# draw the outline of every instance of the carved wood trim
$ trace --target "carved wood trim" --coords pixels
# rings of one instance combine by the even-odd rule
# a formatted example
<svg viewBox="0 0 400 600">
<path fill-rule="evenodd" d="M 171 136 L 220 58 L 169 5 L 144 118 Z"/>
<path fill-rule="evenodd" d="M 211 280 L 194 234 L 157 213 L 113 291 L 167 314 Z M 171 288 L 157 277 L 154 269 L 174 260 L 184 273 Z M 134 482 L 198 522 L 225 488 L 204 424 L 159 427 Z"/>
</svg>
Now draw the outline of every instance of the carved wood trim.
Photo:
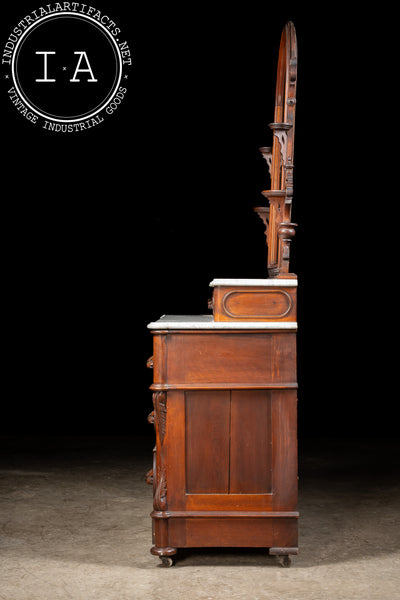
<svg viewBox="0 0 400 600">
<path fill-rule="evenodd" d="M 154 418 L 156 433 L 156 444 L 155 467 L 153 474 L 154 490 L 153 504 L 154 510 L 165 510 L 167 507 L 167 474 L 164 442 L 166 434 L 167 420 L 167 395 L 165 391 L 157 391 L 153 393 Z"/>
<path fill-rule="evenodd" d="M 267 240 L 268 238 L 268 233 L 269 217 L 270 211 L 269 207 L 255 207 L 254 210 L 259 216 L 263 222 L 265 227 L 265 234 Z"/>
<path fill-rule="evenodd" d="M 261 147 L 259 149 L 263 157 L 267 163 L 269 172 L 271 176 L 272 154 L 272 147 Z"/>
<path fill-rule="evenodd" d="M 154 510 L 159 510 L 161 511 L 167 509 L 167 477 L 166 468 L 164 464 L 159 464 L 160 460 L 157 460 L 157 466 L 156 487 L 154 495 L 153 504 Z"/>
<path fill-rule="evenodd" d="M 161 447 L 163 444 L 166 431 L 167 405 L 167 395 L 163 392 L 157 392 L 153 394 L 154 416 L 155 414 L 156 429 Z"/>
<path fill-rule="evenodd" d="M 287 154 L 288 136 L 288 132 L 292 127 L 292 123 L 272 123 L 268 125 L 273 131 L 274 135 L 277 139 L 279 143 L 281 156 L 281 164 L 286 167 L 287 161 Z"/>
<path fill-rule="evenodd" d="M 281 277 L 289 272 L 290 247 L 288 238 L 279 234 L 279 228 L 285 223 L 290 224 L 293 193 L 294 143 L 296 100 L 297 74 L 297 41 L 295 28 L 292 22 L 288 22 L 283 29 L 280 42 L 276 83 L 274 121 L 269 126 L 273 131 L 273 140 L 272 151 L 267 147 L 259 148 L 268 164 L 271 176 L 271 190 L 262 193 L 269 199 L 269 207 L 268 222 L 266 222 L 265 213 L 259 206 L 255 209 L 258 214 L 265 224 L 268 250 L 268 272 L 270 277 Z M 279 192 L 282 196 L 278 197 Z"/>
</svg>

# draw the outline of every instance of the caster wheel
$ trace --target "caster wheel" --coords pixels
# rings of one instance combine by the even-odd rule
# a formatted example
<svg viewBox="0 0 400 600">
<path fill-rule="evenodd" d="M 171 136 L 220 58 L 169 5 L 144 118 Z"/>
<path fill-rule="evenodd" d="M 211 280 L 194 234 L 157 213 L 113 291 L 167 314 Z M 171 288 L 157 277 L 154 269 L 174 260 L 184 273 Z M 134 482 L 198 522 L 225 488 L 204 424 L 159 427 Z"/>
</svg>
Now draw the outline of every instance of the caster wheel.
<svg viewBox="0 0 400 600">
<path fill-rule="evenodd" d="M 280 563 L 283 568 L 290 568 L 291 564 L 291 559 L 289 555 L 282 555 L 284 556 L 280 557 Z"/>
<path fill-rule="evenodd" d="M 167 556 L 162 556 L 164 557 L 160 557 L 162 564 L 163 567 L 168 568 L 172 567 L 174 563 L 172 558 Z"/>
</svg>

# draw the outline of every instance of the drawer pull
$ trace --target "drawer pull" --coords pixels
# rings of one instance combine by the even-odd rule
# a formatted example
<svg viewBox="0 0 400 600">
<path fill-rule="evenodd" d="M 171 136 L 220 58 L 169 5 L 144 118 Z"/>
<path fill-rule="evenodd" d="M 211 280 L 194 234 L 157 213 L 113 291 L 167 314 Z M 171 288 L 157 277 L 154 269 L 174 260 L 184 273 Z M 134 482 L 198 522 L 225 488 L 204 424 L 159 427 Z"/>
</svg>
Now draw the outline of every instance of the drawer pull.
<svg viewBox="0 0 400 600">
<path fill-rule="evenodd" d="M 152 369 L 153 369 L 153 356 L 152 356 L 147 360 L 146 364 L 147 368 Z"/>
</svg>

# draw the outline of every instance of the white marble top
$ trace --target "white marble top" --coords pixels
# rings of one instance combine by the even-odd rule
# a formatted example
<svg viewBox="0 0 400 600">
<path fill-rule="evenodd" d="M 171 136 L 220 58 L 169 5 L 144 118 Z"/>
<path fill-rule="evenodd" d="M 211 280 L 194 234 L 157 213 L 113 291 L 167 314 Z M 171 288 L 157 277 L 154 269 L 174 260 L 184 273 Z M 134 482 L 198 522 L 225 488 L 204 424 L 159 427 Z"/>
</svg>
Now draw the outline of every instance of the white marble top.
<svg viewBox="0 0 400 600">
<path fill-rule="evenodd" d="M 279 286 L 292 287 L 297 287 L 298 283 L 297 278 L 277 279 L 279 278 L 261 279 L 221 279 L 217 278 L 210 282 L 210 287 L 221 286 L 250 286 L 273 287 Z"/>
<path fill-rule="evenodd" d="M 218 322 L 214 321 L 213 315 L 163 315 L 159 320 L 150 323 L 147 327 L 151 329 L 225 329 L 229 330 L 234 329 L 274 329 L 297 330 L 297 322 L 289 322 L 281 321 L 277 322 L 251 321 L 224 321 Z"/>
</svg>

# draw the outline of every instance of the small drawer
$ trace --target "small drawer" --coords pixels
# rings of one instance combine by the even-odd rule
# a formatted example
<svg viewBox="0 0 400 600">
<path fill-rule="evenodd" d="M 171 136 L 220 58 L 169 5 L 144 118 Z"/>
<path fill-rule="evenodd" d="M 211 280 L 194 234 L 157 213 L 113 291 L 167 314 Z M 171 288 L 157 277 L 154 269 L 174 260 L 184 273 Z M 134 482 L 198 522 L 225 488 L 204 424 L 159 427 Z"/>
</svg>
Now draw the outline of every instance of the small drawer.
<svg viewBox="0 0 400 600">
<path fill-rule="evenodd" d="M 212 307 L 215 321 L 288 321 L 295 322 L 297 317 L 297 288 L 293 285 L 288 286 L 276 284 L 272 286 L 264 286 L 218 285 L 214 286 Z"/>
</svg>

